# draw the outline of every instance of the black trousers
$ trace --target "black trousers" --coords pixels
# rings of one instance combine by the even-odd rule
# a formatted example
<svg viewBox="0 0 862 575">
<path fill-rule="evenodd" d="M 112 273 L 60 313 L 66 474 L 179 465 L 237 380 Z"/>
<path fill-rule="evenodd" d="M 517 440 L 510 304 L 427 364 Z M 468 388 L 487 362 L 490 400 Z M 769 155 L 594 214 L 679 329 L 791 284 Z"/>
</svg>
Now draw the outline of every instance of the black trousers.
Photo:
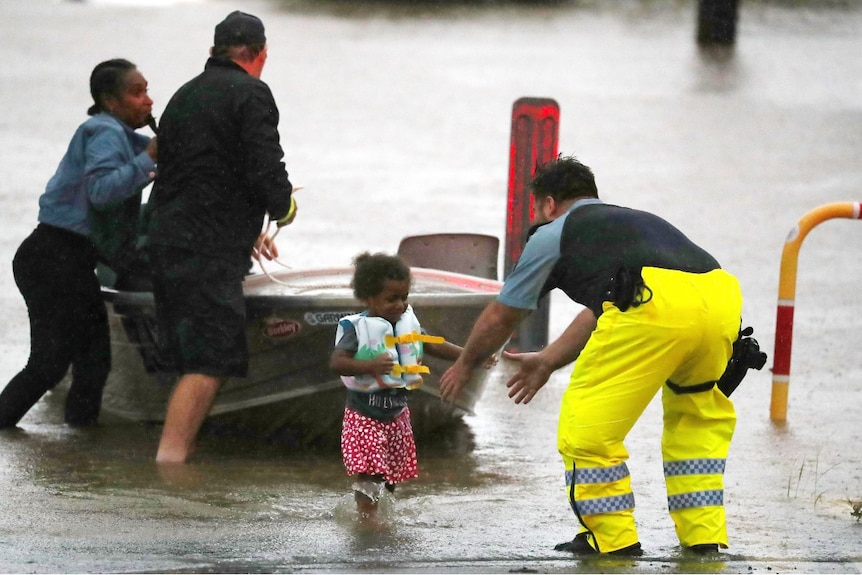
<svg viewBox="0 0 862 575">
<path fill-rule="evenodd" d="M 94 273 L 96 253 L 91 241 L 84 236 L 44 224 L 40 224 L 20 246 L 13 261 L 14 278 L 29 310 L 31 349 L 27 365 L 7 385 L 0 394 L 0 428 L 15 426 L 43 395 L 63 380 L 71 365 L 72 381 L 65 405 L 65 421 L 72 425 L 87 425 L 97 422 L 101 406 L 102 393 L 111 365 L 109 332 L 106 307 L 100 296 L 100 288 Z"/>
</svg>

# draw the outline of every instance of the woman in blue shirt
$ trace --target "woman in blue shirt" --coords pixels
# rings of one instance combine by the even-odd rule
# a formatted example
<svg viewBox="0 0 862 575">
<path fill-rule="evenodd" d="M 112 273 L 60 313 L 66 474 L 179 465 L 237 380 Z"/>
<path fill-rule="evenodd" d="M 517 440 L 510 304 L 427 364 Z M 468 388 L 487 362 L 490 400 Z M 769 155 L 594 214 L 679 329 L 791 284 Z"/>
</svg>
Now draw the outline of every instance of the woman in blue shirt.
<svg viewBox="0 0 862 575">
<path fill-rule="evenodd" d="M 152 101 L 147 92 L 147 81 L 133 63 L 119 58 L 99 63 L 90 74 L 90 89 L 94 102 L 88 111 L 89 117 L 76 131 L 56 171 L 39 200 L 38 226 L 19 248 L 13 261 L 14 277 L 26 303 L 30 321 L 31 353 L 26 367 L 9 382 L 0 395 L 0 428 L 14 427 L 31 407 L 63 378 L 71 366 L 72 383 L 66 400 L 65 421 L 70 425 L 90 425 L 98 420 L 102 393 L 111 365 L 109 332 L 106 310 L 94 270 L 98 260 L 116 269 L 122 268 L 135 241 L 142 190 L 155 178 L 156 140 L 134 132 L 151 121 Z"/>
</svg>

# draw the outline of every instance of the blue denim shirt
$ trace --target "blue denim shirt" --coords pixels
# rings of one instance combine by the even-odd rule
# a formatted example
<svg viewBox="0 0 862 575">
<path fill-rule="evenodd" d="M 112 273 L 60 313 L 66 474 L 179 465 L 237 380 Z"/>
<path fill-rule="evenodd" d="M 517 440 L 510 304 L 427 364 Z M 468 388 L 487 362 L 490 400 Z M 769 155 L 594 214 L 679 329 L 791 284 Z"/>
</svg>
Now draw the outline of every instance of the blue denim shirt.
<svg viewBox="0 0 862 575">
<path fill-rule="evenodd" d="M 91 206 L 97 209 L 110 206 L 139 192 L 154 179 L 156 165 L 146 151 L 150 138 L 136 132 L 115 118 L 105 113 L 101 113 L 87 119 L 76 131 L 56 171 L 39 200 L 39 209 L 38 221 L 87 236 L 91 236 L 92 226 L 90 214 Z"/>
</svg>

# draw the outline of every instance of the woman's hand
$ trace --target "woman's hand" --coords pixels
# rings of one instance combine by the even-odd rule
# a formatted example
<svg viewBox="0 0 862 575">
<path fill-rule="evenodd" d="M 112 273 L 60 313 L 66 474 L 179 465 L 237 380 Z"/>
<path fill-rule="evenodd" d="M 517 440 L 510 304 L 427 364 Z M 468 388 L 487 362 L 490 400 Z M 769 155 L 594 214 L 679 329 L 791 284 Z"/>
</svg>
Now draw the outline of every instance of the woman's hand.
<svg viewBox="0 0 862 575">
<path fill-rule="evenodd" d="M 153 162 L 157 162 L 158 150 L 157 137 L 153 137 L 148 144 L 146 151 L 153 161 Z"/>
</svg>

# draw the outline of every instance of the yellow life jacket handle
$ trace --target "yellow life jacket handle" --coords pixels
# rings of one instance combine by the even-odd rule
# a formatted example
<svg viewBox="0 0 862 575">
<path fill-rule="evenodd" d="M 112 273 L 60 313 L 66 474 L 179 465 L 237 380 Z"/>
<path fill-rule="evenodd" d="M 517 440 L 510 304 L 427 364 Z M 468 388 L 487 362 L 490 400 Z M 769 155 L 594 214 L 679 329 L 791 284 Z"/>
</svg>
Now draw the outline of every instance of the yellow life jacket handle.
<svg viewBox="0 0 862 575">
<path fill-rule="evenodd" d="M 430 368 L 424 365 L 416 365 L 402 366 L 396 364 L 393 368 L 391 375 L 398 377 L 404 373 L 411 374 L 430 373 Z"/>
<path fill-rule="evenodd" d="M 445 338 L 438 336 L 433 336 L 417 333 L 416 331 L 406 334 L 395 336 L 385 335 L 385 345 L 388 347 L 398 344 L 402 344 L 415 343 L 419 342 L 436 344 L 445 343 Z"/>
</svg>

